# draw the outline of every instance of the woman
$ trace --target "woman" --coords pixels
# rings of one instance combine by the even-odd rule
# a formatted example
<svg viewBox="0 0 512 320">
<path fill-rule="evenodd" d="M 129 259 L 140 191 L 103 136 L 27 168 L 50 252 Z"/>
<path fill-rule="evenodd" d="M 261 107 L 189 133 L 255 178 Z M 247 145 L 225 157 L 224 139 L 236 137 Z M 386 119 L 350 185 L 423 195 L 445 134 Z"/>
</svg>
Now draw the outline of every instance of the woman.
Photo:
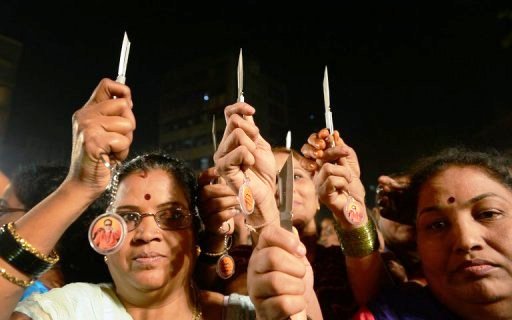
<svg viewBox="0 0 512 320">
<path fill-rule="evenodd" d="M 458 318 L 477 319 L 512 319 L 512 237 L 510 231 L 512 227 L 512 177 L 510 172 L 511 162 L 500 155 L 457 149 L 449 149 L 422 161 L 413 170 L 410 186 L 407 191 L 408 204 L 415 214 L 410 219 L 416 227 L 418 251 L 428 286 L 424 287 L 414 284 L 384 291 L 377 294 L 370 290 L 364 298 L 377 297 L 367 305 L 376 319 L 454 319 Z M 335 182 L 334 189 L 324 188 L 324 196 L 331 195 L 330 205 L 334 208 L 338 198 L 338 210 L 346 199 L 333 196 L 337 189 L 348 191 L 353 190 L 350 163 L 355 164 L 355 156 L 340 164 L 341 168 L 329 175 L 327 181 Z M 367 255 L 351 258 L 354 266 L 364 267 L 373 264 L 381 264 L 376 250 L 367 250 Z M 350 276 L 360 287 L 355 287 L 355 292 L 363 286 L 374 289 L 379 282 L 373 279 L 361 281 L 361 277 L 354 273 Z M 341 143 L 330 152 L 324 149 L 327 158 L 351 158 L 341 154 L 349 150 Z M 362 249 L 362 243 L 352 242 L 350 249 Z M 314 148 L 311 144 L 304 149 L 311 155 Z M 326 138 L 319 133 L 315 138 Z M 349 230 L 345 224 L 341 227 Z"/>
<path fill-rule="evenodd" d="M 73 119 L 73 145 L 71 166 L 67 178 L 57 190 L 13 225 L 2 228 L 2 237 L 16 236 L 25 240 L 24 247 L 14 248 L 37 265 L 35 273 L 22 272 L 15 267 L 25 267 L 17 260 L 20 256 L 1 256 L 2 275 L 0 282 L 0 318 L 25 319 L 35 318 L 66 319 L 154 319 L 172 315 L 178 319 L 216 319 L 237 317 L 243 319 L 255 318 L 253 307 L 247 298 L 232 296 L 226 299 L 221 295 L 213 293 L 200 293 L 194 288 L 191 276 L 198 250 L 194 244 L 199 223 L 196 208 L 197 187 L 194 175 L 179 161 L 162 154 L 151 154 L 135 158 L 114 171 L 113 187 L 119 181 L 118 188 L 112 187 L 113 208 L 126 222 L 128 231 L 119 251 L 106 256 L 105 260 L 113 279 L 113 285 L 72 284 L 42 295 L 35 295 L 18 305 L 11 317 L 23 287 L 45 267 L 54 263 L 57 257 L 51 250 L 66 228 L 97 198 L 101 195 L 111 180 L 109 167 L 125 158 L 128 153 L 135 124 L 129 87 L 110 80 L 103 80 L 84 107 L 75 113 Z M 279 312 L 284 304 L 268 304 L 267 299 L 274 297 L 272 292 L 256 302 L 257 311 Z M 255 286 L 274 287 L 263 278 L 254 278 Z M 41 229 L 42 225 L 52 227 Z M 30 232 L 37 229 L 42 232 Z"/>
</svg>

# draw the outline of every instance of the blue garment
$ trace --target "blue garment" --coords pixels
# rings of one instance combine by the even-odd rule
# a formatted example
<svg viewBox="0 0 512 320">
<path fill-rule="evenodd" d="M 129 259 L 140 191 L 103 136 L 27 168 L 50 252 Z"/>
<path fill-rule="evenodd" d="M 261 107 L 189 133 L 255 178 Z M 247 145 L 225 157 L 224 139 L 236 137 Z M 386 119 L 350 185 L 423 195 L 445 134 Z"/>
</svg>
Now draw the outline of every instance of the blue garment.
<svg viewBox="0 0 512 320">
<path fill-rule="evenodd" d="M 383 291 L 377 298 L 368 305 L 368 309 L 372 312 L 376 320 L 391 319 L 413 320 L 428 319 L 439 319 L 454 320 L 459 318 L 440 303 L 432 294 L 428 287 L 423 287 L 413 283 L 408 284 Z"/>
<path fill-rule="evenodd" d="M 22 301 L 27 298 L 34 293 L 45 293 L 49 291 L 49 289 L 41 282 L 42 281 L 36 280 L 32 285 L 26 288 L 20 300 L 21 301 Z"/>
</svg>

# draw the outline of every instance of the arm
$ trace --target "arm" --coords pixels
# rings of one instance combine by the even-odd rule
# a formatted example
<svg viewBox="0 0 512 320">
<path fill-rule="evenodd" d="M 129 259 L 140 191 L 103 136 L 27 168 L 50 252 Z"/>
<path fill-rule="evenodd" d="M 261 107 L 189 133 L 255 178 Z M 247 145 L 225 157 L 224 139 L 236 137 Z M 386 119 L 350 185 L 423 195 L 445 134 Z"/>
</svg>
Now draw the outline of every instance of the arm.
<svg viewBox="0 0 512 320">
<path fill-rule="evenodd" d="M 345 239 L 349 239 L 348 235 L 356 233 L 361 228 L 368 227 L 369 218 L 366 213 L 365 200 L 365 191 L 360 178 L 360 170 L 357 156 L 354 150 L 344 143 L 336 130 L 334 134 L 335 147 L 328 149 L 329 130 L 323 129 L 317 133 L 312 134 L 301 150 L 306 157 L 311 160 L 307 167 L 317 170 L 314 180 L 320 200 L 330 209 L 340 226 L 342 233 L 346 235 Z M 350 249 L 359 249 L 360 243 L 345 241 L 345 253 L 347 270 L 352 289 L 357 302 L 361 305 L 367 304 L 376 294 L 382 281 L 385 277 L 384 266 L 376 247 L 366 253 L 350 252 Z M 343 235 L 341 241 L 343 246 Z"/>
<path fill-rule="evenodd" d="M 98 158 L 103 154 L 113 154 L 115 160 L 122 160 L 126 157 L 132 138 L 132 132 L 135 127 L 135 121 L 131 110 L 132 104 L 130 91 L 127 86 L 106 79 L 101 81 L 88 102 L 73 115 L 73 144 L 70 170 L 66 179 L 58 189 L 16 222 L 15 226 L 18 234 L 41 253 L 48 255 L 64 232 L 83 211 L 105 190 L 110 178 L 110 172 Z M 0 278 L 0 319 L 9 319 L 24 289 L 17 286 L 3 278 Z M 0 258 L 0 266 L 10 274 L 19 279 L 28 280 L 30 277 L 18 271 L 4 260 Z M 114 95 L 119 98 L 113 100 Z M 33 232 L 37 230 L 42 232 Z"/>
</svg>

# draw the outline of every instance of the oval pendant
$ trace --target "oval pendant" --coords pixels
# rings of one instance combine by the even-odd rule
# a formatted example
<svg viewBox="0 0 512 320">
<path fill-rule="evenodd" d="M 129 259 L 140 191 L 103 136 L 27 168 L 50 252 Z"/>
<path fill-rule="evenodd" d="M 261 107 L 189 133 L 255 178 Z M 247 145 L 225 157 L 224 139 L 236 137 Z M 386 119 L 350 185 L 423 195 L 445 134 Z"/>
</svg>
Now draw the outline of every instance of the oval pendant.
<svg viewBox="0 0 512 320">
<path fill-rule="evenodd" d="M 348 196 L 347 202 L 345 206 L 343 211 L 346 219 L 347 219 L 347 221 L 353 224 L 359 224 L 363 219 L 363 215 L 358 205 L 355 200 L 352 196 Z"/>
<path fill-rule="evenodd" d="M 240 204 L 241 210 L 245 215 L 249 215 L 253 213 L 255 205 L 255 201 L 253 196 L 252 191 L 248 185 L 248 182 L 244 182 L 240 187 L 238 196 L 238 200 Z"/>
<path fill-rule="evenodd" d="M 231 277 L 235 272 L 235 264 L 234 259 L 228 254 L 226 253 L 220 257 L 217 262 L 216 269 L 217 275 L 223 279 L 227 279 Z"/>
</svg>

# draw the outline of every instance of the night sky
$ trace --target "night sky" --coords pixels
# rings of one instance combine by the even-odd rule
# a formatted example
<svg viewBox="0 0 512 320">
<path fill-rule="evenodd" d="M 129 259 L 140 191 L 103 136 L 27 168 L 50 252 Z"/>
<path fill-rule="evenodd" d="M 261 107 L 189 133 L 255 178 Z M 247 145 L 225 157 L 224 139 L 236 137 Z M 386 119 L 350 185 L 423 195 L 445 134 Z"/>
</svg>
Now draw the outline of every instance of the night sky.
<svg viewBox="0 0 512 320">
<path fill-rule="evenodd" d="M 127 31 L 132 44 L 127 72 L 127 83 L 132 90 L 138 124 L 133 149 L 142 150 L 156 146 L 158 128 L 156 118 L 162 92 L 173 89 L 162 87 L 163 74 L 186 61 L 220 53 L 231 54 L 241 49 L 259 60 L 263 72 L 270 73 L 288 85 L 293 146 L 299 148 L 310 132 L 323 127 L 322 79 L 324 66 L 328 64 L 334 122 L 347 142 L 358 151 L 365 184 L 373 184 L 379 174 L 402 170 L 416 156 L 426 154 L 440 147 L 457 143 L 492 145 L 492 141 L 476 139 L 480 132 L 511 113 L 512 47 L 507 41 L 512 41 L 512 7 L 483 4 L 478 1 L 457 1 L 440 4 L 418 4 L 414 1 L 314 1 L 302 6 L 292 3 L 257 1 L 207 2 L 142 1 L 138 2 L 90 1 L 77 3 L 68 1 L 58 6 L 40 1 L 3 1 L 0 5 L 0 33 L 23 43 L 7 136 L 0 153 L 0 167 L 8 173 L 18 165 L 32 161 L 67 160 L 70 148 L 72 113 L 86 101 L 98 81 L 104 77 L 115 78 L 123 32 Z"/>
</svg>

